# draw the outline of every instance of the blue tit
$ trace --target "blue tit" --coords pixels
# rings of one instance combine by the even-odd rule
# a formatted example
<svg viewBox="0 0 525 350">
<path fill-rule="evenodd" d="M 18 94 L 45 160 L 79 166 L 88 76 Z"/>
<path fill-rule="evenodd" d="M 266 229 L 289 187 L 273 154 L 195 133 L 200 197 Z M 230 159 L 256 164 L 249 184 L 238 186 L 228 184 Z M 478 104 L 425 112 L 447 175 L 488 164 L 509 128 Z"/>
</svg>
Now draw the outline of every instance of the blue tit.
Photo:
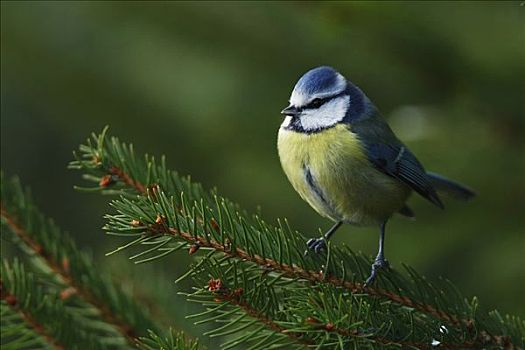
<svg viewBox="0 0 525 350">
<path fill-rule="evenodd" d="M 296 191 L 318 213 L 336 223 L 320 238 L 308 240 L 307 251 L 320 252 L 326 248 L 326 242 L 343 223 L 354 225 L 377 225 L 380 231 L 378 252 L 365 285 L 370 285 L 376 277 L 378 270 L 389 266 L 384 253 L 385 226 L 395 212 L 413 218 L 413 211 L 405 204 L 412 190 L 438 207 L 444 207 L 438 193 L 443 193 L 465 200 L 474 196 L 474 192 L 465 186 L 437 174 L 426 171 L 412 152 L 399 140 L 371 101 L 360 89 L 331 67 L 323 66 L 312 69 L 304 74 L 296 84 L 290 98 L 290 105 L 280 112 L 286 116 L 278 131 L 278 152 L 283 170 Z"/>
</svg>

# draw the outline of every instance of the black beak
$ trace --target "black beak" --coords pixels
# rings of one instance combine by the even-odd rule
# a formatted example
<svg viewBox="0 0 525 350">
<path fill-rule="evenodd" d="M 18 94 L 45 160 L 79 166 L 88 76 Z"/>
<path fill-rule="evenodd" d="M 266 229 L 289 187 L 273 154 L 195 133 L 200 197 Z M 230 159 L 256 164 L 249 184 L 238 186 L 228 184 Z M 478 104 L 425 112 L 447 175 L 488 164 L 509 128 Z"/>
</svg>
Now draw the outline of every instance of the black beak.
<svg viewBox="0 0 525 350">
<path fill-rule="evenodd" d="M 281 111 L 281 114 L 289 116 L 293 116 L 291 117 L 298 115 L 300 112 L 295 106 L 291 105 Z"/>
</svg>

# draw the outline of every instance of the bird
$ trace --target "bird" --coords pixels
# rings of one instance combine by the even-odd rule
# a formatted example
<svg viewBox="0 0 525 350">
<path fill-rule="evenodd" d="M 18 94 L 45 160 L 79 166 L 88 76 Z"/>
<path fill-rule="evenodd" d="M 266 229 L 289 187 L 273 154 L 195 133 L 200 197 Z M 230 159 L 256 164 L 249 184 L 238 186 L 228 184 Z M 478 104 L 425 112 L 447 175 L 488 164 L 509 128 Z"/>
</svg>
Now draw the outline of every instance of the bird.
<svg viewBox="0 0 525 350">
<path fill-rule="evenodd" d="M 371 286 L 379 271 L 390 267 L 384 251 L 386 224 L 395 213 L 414 218 L 414 213 L 406 203 L 411 193 L 415 192 L 439 208 L 445 208 L 439 195 L 443 194 L 463 200 L 467 200 L 475 196 L 474 191 L 468 187 L 436 173 L 426 171 L 420 162 L 404 143 L 398 139 L 377 108 L 361 89 L 330 66 L 320 66 L 307 71 L 296 83 L 289 100 L 290 104 L 280 112 L 285 117 L 278 131 L 277 146 L 280 162 L 285 174 L 295 190 L 317 213 L 333 222 L 332 226 L 322 237 L 308 240 L 306 254 L 310 252 L 319 254 L 327 249 L 327 242 L 342 224 L 361 226 L 375 226 L 379 228 L 379 248 L 364 286 Z"/>
</svg>

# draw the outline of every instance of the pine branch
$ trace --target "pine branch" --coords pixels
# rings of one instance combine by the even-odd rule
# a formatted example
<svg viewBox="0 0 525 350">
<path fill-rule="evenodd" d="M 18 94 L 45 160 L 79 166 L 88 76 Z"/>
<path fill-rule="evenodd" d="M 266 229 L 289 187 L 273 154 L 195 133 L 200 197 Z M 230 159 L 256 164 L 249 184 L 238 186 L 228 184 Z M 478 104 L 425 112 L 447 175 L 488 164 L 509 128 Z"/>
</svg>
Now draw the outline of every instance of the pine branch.
<svg viewBox="0 0 525 350">
<path fill-rule="evenodd" d="M 257 308 L 255 308 L 242 298 L 242 294 L 245 292 L 243 288 L 238 288 L 231 290 L 224 286 L 221 279 L 213 279 L 213 278 L 208 281 L 208 291 L 211 292 L 214 297 L 214 302 L 224 303 L 225 302 L 241 310 L 246 315 L 264 325 L 270 330 L 276 334 L 283 334 L 289 337 L 300 345 L 309 346 L 316 345 L 311 342 L 303 338 L 300 333 L 294 332 L 290 332 L 287 328 L 280 325 L 262 312 Z M 251 338 L 251 334 L 249 332 L 248 335 L 245 334 L 241 335 L 245 338 Z M 264 337 L 266 345 L 269 338 Z M 188 295 L 192 297 L 198 296 L 199 294 Z M 239 340 L 237 340 L 231 344 L 235 344 L 239 342 Z M 259 332 L 258 328 L 255 332 Z M 270 333 L 267 337 L 273 334 Z M 221 330 L 225 328 L 220 327 Z"/>
<path fill-rule="evenodd" d="M 3 289 L 3 284 L 0 280 L 0 298 L 2 301 L 2 348 L 12 347 L 13 348 L 22 348 L 29 346 L 41 348 L 48 347 L 58 350 L 65 348 L 51 335 L 46 332 L 45 328 L 34 319 L 29 312 L 17 306 L 18 302 L 16 297 Z M 4 339 L 8 339 L 5 343 L 4 344 Z M 7 317 L 9 320 L 4 322 Z"/>
<path fill-rule="evenodd" d="M 140 348 L 146 350 L 155 350 L 159 349 L 166 350 L 195 350 L 204 349 L 197 341 L 189 339 L 181 332 L 177 332 L 172 329 L 171 328 L 167 337 L 162 337 L 152 331 L 147 332 L 149 333 L 148 337 L 141 337 L 139 345 Z"/>
<path fill-rule="evenodd" d="M 87 172 L 86 179 L 98 182 L 98 187 L 92 190 L 110 194 L 122 194 L 122 198 L 111 203 L 119 214 L 107 216 L 109 222 L 106 228 L 109 234 L 136 238 L 115 251 L 144 245 L 148 248 L 133 256 L 142 258 L 139 262 L 150 261 L 187 247 L 192 254 L 200 248 L 207 248 L 245 262 L 254 264 L 260 268 L 293 279 L 311 282 L 314 288 L 328 286 L 333 293 L 342 288 L 352 295 L 365 295 L 375 311 L 384 303 L 397 304 L 395 310 L 401 318 L 406 316 L 401 310 L 417 310 L 417 318 L 438 328 L 441 321 L 466 340 L 454 342 L 460 346 L 475 347 L 479 344 L 495 347 L 523 346 L 525 325 L 520 319 L 509 317 L 505 319 L 496 314 L 478 315 L 476 302 L 469 303 L 449 282 L 431 283 L 407 267 L 410 280 L 394 270 L 381 275 L 374 288 L 364 288 L 362 282 L 368 273 L 370 260 L 352 252 L 347 248 L 329 247 L 327 254 L 320 259 L 312 257 L 303 257 L 304 237 L 290 229 L 287 224 L 276 227 L 266 224 L 257 217 L 250 217 L 234 204 L 212 193 L 207 193 L 199 186 L 166 169 L 164 157 L 159 166 L 151 156 L 140 161 L 135 158 L 132 147 L 121 143 L 114 137 L 107 144 L 104 133 L 81 147 L 82 155 L 70 166 Z"/>
<path fill-rule="evenodd" d="M 300 347 L 310 346 L 345 349 L 352 348 L 397 348 L 430 349 L 438 343 L 442 348 L 453 349 L 478 348 L 484 347 L 484 342 L 479 339 L 472 341 L 464 338 L 463 332 L 453 329 L 449 330 L 438 322 L 424 319 L 413 312 L 388 303 L 378 303 L 364 295 L 351 294 L 342 290 L 323 285 L 306 287 L 280 275 L 269 272 L 262 272 L 256 267 L 248 267 L 241 261 L 224 258 L 217 260 L 213 258 L 201 260 L 193 276 L 197 285 L 201 285 L 211 276 L 204 288 L 198 288 L 196 292 L 188 295 L 189 300 L 203 304 L 208 310 L 190 317 L 204 318 L 195 324 L 213 321 L 222 323 L 218 329 L 208 332 L 212 336 L 240 333 L 238 337 L 223 344 L 223 348 L 227 349 L 242 342 L 249 343 L 265 338 L 264 344 L 271 340 L 279 341 L 275 336 L 285 334 Z M 257 328 L 250 332 L 245 329 L 252 324 L 245 316 L 258 321 L 270 330 L 265 332 Z M 252 344 L 252 348 L 257 348 L 258 343 Z M 275 343 L 276 348 L 283 345 Z"/>
<path fill-rule="evenodd" d="M 220 346 L 224 349 L 228 349 L 242 345 L 248 349 L 289 347 L 299 349 L 315 345 L 306 335 L 299 332 L 290 331 L 289 327 L 283 326 L 281 322 L 277 289 L 273 288 L 265 279 L 258 279 L 260 272 L 240 265 L 235 261 L 224 260 L 224 267 L 219 262 L 205 259 L 200 262 L 199 267 L 200 272 L 193 275 L 196 285 L 205 285 L 190 294 L 185 294 L 190 301 L 196 302 L 207 307 L 206 311 L 189 316 L 188 318 L 200 318 L 195 324 L 214 322 L 219 323 L 218 327 L 204 334 L 213 337 L 230 335 L 235 336 Z M 282 282 L 278 278 L 273 280 L 273 283 L 278 285 Z M 206 281 L 209 276 L 217 276 L 210 279 Z"/>
<path fill-rule="evenodd" d="M 49 343 L 45 337 L 47 335 L 38 333 L 35 329 L 24 319 L 24 315 L 14 307 L 9 305 L 9 303 L 13 304 L 17 300 L 10 297 L 6 297 L 1 299 L 0 306 L 0 319 L 1 323 L 0 330 L 0 348 L 8 350 L 32 348 L 42 349 L 46 348 L 50 348 Z"/>
<path fill-rule="evenodd" d="M 2 348 L 19 348 L 37 343 L 52 349 L 67 349 L 78 348 L 79 343 L 90 349 L 103 349 L 107 348 L 98 338 L 86 332 L 86 328 L 72 313 L 65 305 L 58 294 L 44 290 L 43 284 L 39 282 L 33 273 L 27 271 L 23 265 L 16 260 L 11 264 L 4 260 L 1 267 L 0 291 L 3 309 L 8 308 L 9 320 L 2 319 Z M 19 318 L 12 317 L 14 313 L 18 313 Z M 34 339 L 35 334 L 39 337 Z"/>
<path fill-rule="evenodd" d="M 195 201 L 218 207 L 224 207 L 229 220 L 232 212 L 239 210 L 238 206 L 223 198 L 218 198 L 215 193 L 207 194 L 199 184 L 190 183 L 189 178 L 180 178 L 178 174 L 167 169 L 165 158 L 161 158 L 161 164 L 157 166 L 154 158 L 146 156 L 143 162 L 136 161 L 132 145 L 121 144 L 117 138 L 112 138 L 106 143 L 106 128 L 100 136 L 93 134 L 92 139 L 80 147 L 82 155 L 70 164 L 70 168 L 88 171 L 86 179 L 98 182 L 99 187 L 85 190 L 98 190 L 108 194 L 123 194 L 130 198 L 134 198 L 134 194 L 146 194 L 147 190 L 154 191 L 158 186 L 166 193 L 173 195 L 185 194 L 188 202 Z M 255 263 L 286 272 L 291 275 L 309 280 L 314 283 L 328 283 L 360 293 L 365 292 L 370 295 L 386 298 L 402 305 L 422 311 L 446 322 L 457 325 L 461 324 L 468 325 L 472 324 L 469 314 L 459 315 L 452 312 L 458 310 L 446 310 L 420 300 L 408 290 L 402 287 L 411 283 L 397 274 L 397 283 L 388 289 L 368 287 L 365 291 L 364 283 L 356 281 L 365 281 L 371 263 L 347 249 L 343 252 L 336 252 L 336 259 L 342 257 L 349 265 L 354 274 L 360 274 L 358 279 L 356 275 L 339 277 L 335 273 L 328 276 L 322 273 L 322 266 L 316 264 L 310 269 L 303 267 L 310 264 L 303 259 L 302 251 L 298 250 L 291 253 L 296 257 L 289 257 L 290 264 L 258 254 L 248 255 L 246 249 L 239 249 L 238 256 L 244 259 L 250 258 Z M 292 249 L 305 246 L 303 237 L 287 228 L 287 236 L 277 241 L 286 243 L 287 237 L 293 236 Z M 262 232 L 272 232 L 275 228 L 269 226 L 256 217 L 254 226 L 260 226 Z M 214 248 L 225 252 L 226 246 L 220 243 L 212 242 Z M 251 220 L 242 217 L 238 226 L 249 225 Z M 427 283 L 421 277 L 414 274 L 414 279 L 423 284 Z M 458 300 L 459 305 L 454 309 L 462 309 L 465 305 L 464 300 Z M 440 300 L 440 292 L 426 299 Z M 162 253 L 164 257 L 171 252 L 167 247 Z M 428 285 L 424 285 L 420 290 L 432 290 Z M 216 225 L 217 221 L 212 217 L 209 224 Z M 219 215 L 223 208 L 218 208 Z M 278 228 L 283 232 L 283 227 Z M 350 255 L 351 259 L 346 258 Z"/>
<path fill-rule="evenodd" d="M 136 306 L 134 301 L 114 286 L 109 279 L 99 274 L 94 268 L 91 259 L 85 254 L 80 253 L 74 242 L 51 221 L 44 218 L 33 205 L 29 194 L 23 191 L 17 179 L 5 180 L 2 173 L 1 179 L 2 193 L 2 200 L 0 204 L 2 223 L 12 234 L 10 238 L 34 258 L 38 258 L 40 264 L 44 262 L 53 274 L 59 277 L 60 283 L 64 286 L 61 297 L 66 298 L 75 296 L 87 302 L 97 309 L 101 319 L 115 327 L 121 335 L 128 339 L 129 345 L 135 345 L 138 334 L 145 334 L 145 329 L 155 329 L 154 324 L 147 319 L 140 307 Z"/>
</svg>

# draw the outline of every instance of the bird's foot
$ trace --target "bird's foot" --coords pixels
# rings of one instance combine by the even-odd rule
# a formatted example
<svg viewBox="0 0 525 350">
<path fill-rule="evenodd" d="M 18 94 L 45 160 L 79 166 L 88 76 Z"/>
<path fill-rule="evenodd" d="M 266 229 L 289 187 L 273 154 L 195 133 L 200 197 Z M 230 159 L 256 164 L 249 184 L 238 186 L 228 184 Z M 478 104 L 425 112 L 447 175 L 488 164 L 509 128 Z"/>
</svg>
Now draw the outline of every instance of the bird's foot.
<svg viewBox="0 0 525 350">
<path fill-rule="evenodd" d="M 375 261 L 374 262 L 371 267 L 371 273 L 369 277 L 367 279 L 364 285 L 366 287 L 370 286 L 375 280 L 380 269 L 388 269 L 390 266 L 389 262 L 383 257 L 376 257 Z"/>
<path fill-rule="evenodd" d="M 321 252 L 322 251 L 326 250 L 326 241 L 324 237 L 320 237 L 322 238 L 311 239 L 307 241 L 307 248 L 309 248 L 305 251 L 304 255 L 307 255 L 309 251 L 313 251 L 317 254 Z"/>
</svg>

